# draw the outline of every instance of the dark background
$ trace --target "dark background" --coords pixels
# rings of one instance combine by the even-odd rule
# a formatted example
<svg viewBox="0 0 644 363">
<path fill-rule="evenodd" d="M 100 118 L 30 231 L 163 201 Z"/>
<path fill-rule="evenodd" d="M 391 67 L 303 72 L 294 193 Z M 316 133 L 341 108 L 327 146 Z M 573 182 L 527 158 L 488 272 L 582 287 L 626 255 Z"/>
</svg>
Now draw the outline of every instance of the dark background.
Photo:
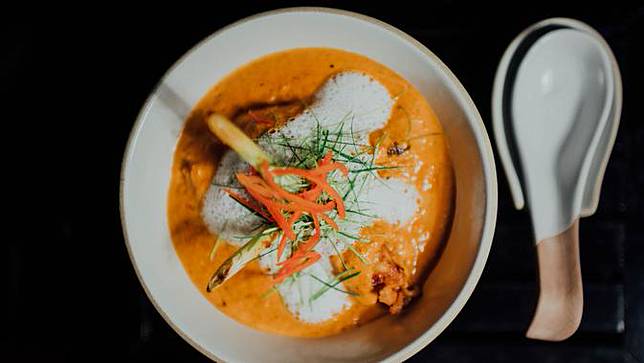
<svg viewBox="0 0 644 363">
<path fill-rule="evenodd" d="M 0 297 L 1 330 L 0 361 L 162 361 L 203 362 L 207 359 L 182 340 L 163 320 L 149 302 L 135 276 L 122 237 L 118 203 L 120 163 L 129 132 L 144 101 L 164 72 L 188 49 L 220 27 L 253 13 L 302 3 L 235 1 L 232 9 L 156 4 L 153 12 L 95 6 L 91 8 L 37 8 L 4 13 L 0 35 L 0 99 L 3 105 L 2 172 L 5 211 L 1 248 L 3 288 Z M 615 53 L 623 75 L 624 105 L 620 128 L 603 186 L 598 213 L 581 221 L 581 257 L 585 291 L 585 309 L 581 328 L 571 339 L 561 343 L 541 343 L 523 338 L 537 300 L 535 257 L 527 212 L 514 211 L 502 167 L 497 161 L 499 184 L 499 214 L 493 249 L 480 282 L 469 302 L 450 328 L 410 361 L 493 362 L 644 362 L 644 162 L 643 82 L 644 6 L 603 2 L 597 5 L 563 2 L 496 5 L 440 1 L 376 6 L 367 2 L 324 1 L 310 4 L 349 9 L 381 19 L 405 31 L 426 45 L 450 67 L 472 96 L 490 131 L 490 97 L 495 68 L 507 45 L 524 27 L 551 16 L 569 16 L 589 23 L 605 37 Z"/>
</svg>

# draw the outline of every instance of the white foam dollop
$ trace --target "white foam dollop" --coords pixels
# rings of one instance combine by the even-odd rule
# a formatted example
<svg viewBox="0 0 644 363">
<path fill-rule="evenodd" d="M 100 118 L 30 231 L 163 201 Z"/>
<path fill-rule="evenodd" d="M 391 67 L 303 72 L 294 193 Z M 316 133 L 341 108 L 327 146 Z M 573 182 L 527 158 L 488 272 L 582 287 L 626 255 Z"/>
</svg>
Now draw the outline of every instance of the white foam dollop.
<svg viewBox="0 0 644 363">
<path fill-rule="evenodd" d="M 225 240 L 233 244 L 240 246 L 247 240 L 243 237 L 252 233 L 261 223 L 261 219 L 252 213 L 232 198 L 221 186 L 229 186 L 232 188 L 237 188 L 241 187 L 235 177 L 235 173 L 248 169 L 248 164 L 242 161 L 236 153 L 230 150 L 225 152 L 220 161 L 215 175 L 211 184 L 205 195 L 201 212 L 202 217 L 210 231 Z M 248 198 L 248 196 L 243 189 L 234 189 L 234 191 Z"/>
<path fill-rule="evenodd" d="M 278 291 L 288 310 L 300 320 L 310 323 L 320 323 L 334 316 L 352 304 L 349 298 L 345 293 L 333 289 L 329 289 L 314 299 L 311 298 L 325 285 L 316 279 L 329 282 L 334 279 L 333 269 L 329 260 L 324 258 L 304 270 L 305 274 L 297 279 L 288 280 L 278 286 Z M 269 273 L 274 273 L 278 271 L 276 251 L 260 256 L 260 265 Z M 290 249 L 287 245 L 281 260 L 290 254 Z M 275 240 L 269 250 L 276 249 L 279 240 Z M 337 288 L 343 288 L 339 284 Z"/>
<path fill-rule="evenodd" d="M 411 220 L 415 213 L 417 208 L 417 202 L 419 195 L 415 187 L 399 179 L 378 179 L 374 181 L 370 187 L 365 193 L 364 199 L 370 201 L 369 210 L 375 215 L 392 224 L 401 224 Z"/>
</svg>

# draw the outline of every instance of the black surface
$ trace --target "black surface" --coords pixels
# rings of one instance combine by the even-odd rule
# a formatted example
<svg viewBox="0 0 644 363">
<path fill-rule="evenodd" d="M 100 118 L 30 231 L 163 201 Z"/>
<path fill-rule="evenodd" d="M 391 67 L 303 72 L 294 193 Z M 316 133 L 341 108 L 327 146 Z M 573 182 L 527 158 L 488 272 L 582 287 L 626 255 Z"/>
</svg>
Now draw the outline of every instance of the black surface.
<svg viewBox="0 0 644 363">
<path fill-rule="evenodd" d="M 97 7 L 78 15 L 65 8 L 39 9 L 41 14 L 4 12 L 0 66 L 0 98 L 9 115 L 3 117 L 3 180 L 8 216 L 3 219 L 2 260 L 4 283 L 0 361 L 164 361 L 203 362 L 207 359 L 187 344 L 164 322 L 145 296 L 135 276 L 123 242 L 118 207 L 118 188 L 121 158 L 130 129 L 139 110 L 154 85 L 173 62 L 197 42 L 224 25 L 255 12 L 297 4 L 260 2 L 236 5 L 235 9 L 187 7 L 178 10 L 176 4 L 156 14 L 124 8 L 116 10 Z M 624 107 L 621 125 L 603 185 L 599 209 L 595 215 L 581 221 L 581 255 L 585 292 L 584 316 L 579 332 L 567 341 L 555 344 L 532 341 L 522 338 L 537 300 L 535 260 L 528 214 L 514 210 L 499 162 L 499 214 L 493 248 L 479 285 L 460 315 L 438 339 L 410 360 L 414 362 L 644 362 L 644 163 L 643 81 L 644 11 L 643 5 L 543 3 L 474 6 L 454 1 L 428 2 L 425 8 L 409 3 L 394 7 L 327 1 L 316 5 L 346 8 L 379 18 L 411 34 L 438 55 L 452 70 L 468 90 L 490 129 L 490 95 L 496 65 L 508 44 L 525 26 L 552 16 L 570 16 L 586 22 L 602 33 L 616 54 L 624 82 Z"/>
</svg>

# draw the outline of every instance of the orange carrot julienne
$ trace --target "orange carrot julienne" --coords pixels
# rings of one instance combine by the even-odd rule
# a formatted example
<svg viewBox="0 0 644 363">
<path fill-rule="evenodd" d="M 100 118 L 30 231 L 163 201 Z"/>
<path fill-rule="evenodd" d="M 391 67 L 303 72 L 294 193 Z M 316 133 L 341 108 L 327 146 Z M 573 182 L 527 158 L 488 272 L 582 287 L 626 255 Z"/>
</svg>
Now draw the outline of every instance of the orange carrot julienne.
<svg viewBox="0 0 644 363">
<path fill-rule="evenodd" d="M 300 211 L 296 211 L 291 215 L 287 221 L 287 225 L 290 230 L 291 228 L 291 233 L 292 231 L 292 227 L 295 222 L 301 217 L 303 213 Z M 281 256 L 286 245 L 286 242 L 289 237 L 288 237 L 287 233 L 284 233 L 284 235 L 280 241 L 278 246 L 277 255 L 278 260 Z M 289 238 L 291 239 L 295 239 L 293 235 L 293 238 Z"/>
<path fill-rule="evenodd" d="M 321 219 L 325 221 L 328 224 L 335 230 L 337 231 L 338 230 L 338 226 L 334 220 L 325 214 L 320 214 Z"/>
<path fill-rule="evenodd" d="M 254 205 L 251 201 L 246 198 L 245 198 L 237 193 L 234 192 L 229 189 L 224 189 L 225 192 L 234 199 L 238 202 L 250 209 L 259 214 L 266 219 L 270 221 L 274 220 L 260 208 Z"/>
<path fill-rule="evenodd" d="M 330 162 L 332 159 L 333 154 L 331 150 L 329 150 L 321 160 L 320 159 L 319 165 L 323 165 Z"/>
<path fill-rule="evenodd" d="M 275 192 L 285 199 L 298 204 L 313 211 L 321 212 L 326 211 L 326 208 L 316 203 L 307 200 L 285 190 L 278 185 L 272 178 L 273 172 L 268 169 L 268 164 L 264 163 L 261 167 L 261 171 L 265 177 L 266 182 L 272 189 Z M 303 171 L 302 169 L 298 169 L 292 168 L 294 170 Z M 295 173 L 287 173 L 291 174 L 300 176 Z"/>
<path fill-rule="evenodd" d="M 273 201 L 264 194 L 261 189 L 257 187 L 253 183 L 253 177 L 250 176 L 238 175 L 238 180 L 247 190 L 252 197 L 263 204 L 279 228 L 283 230 L 284 234 L 291 239 L 295 239 L 295 235 L 281 212 L 282 205 Z"/>
<path fill-rule="evenodd" d="M 331 163 L 330 163 L 323 165 L 322 165 L 317 168 L 312 170 L 312 173 L 318 175 L 322 174 L 325 175 L 330 172 L 337 169 L 338 170 L 346 176 L 348 173 L 348 169 L 343 165 L 339 163 L 335 162 Z"/>
<path fill-rule="evenodd" d="M 349 171 L 344 164 L 332 161 L 333 154 L 330 150 L 318 163 L 317 167 L 308 170 L 290 167 L 269 167 L 268 162 L 263 162 L 254 169 L 247 173 L 238 173 L 236 177 L 252 198 L 263 207 L 262 211 L 264 216 L 269 217 L 283 233 L 278 245 L 277 252 L 278 260 L 283 253 L 288 240 L 296 241 L 296 236 L 293 226 L 302 215 L 308 215 L 313 221 L 313 234 L 305 241 L 299 244 L 296 250 L 285 260 L 277 263 L 280 269 L 274 276 L 274 282 L 279 283 L 289 276 L 315 263 L 321 256 L 312 250 L 321 238 L 320 220 L 323 221 L 334 229 L 338 231 L 338 224 L 326 214 L 336 208 L 339 218 L 345 218 L 345 210 L 343 201 L 339 194 L 327 181 L 327 174 L 335 170 L 347 175 Z M 292 175 L 300 177 L 308 181 L 311 186 L 308 190 L 297 193 L 289 192 L 275 182 L 274 177 L 283 175 Z M 332 199 L 323 204 L 317 201 L 323 192 Z M 239 202 L 250 207 L 253 203 L 240 196 Z M 257 206 L 251 209 L 257 210 Z"/>
<path fill-rule="evenodd" d="M 299 193 L 299 196 L 305 199 L 310 201 L 314 201 L 319 197 L 322 190 L 320 186 L 316 184 L 314 187 L 306 191 Z"/>
<path fill-rule="evenodd" d="M 344 204 L 341 197 L 334 188 L 330 186 L 327 182 L 317 175 L 313 175 L 305 170 L 293 168 L 284 168 L 274 171 L 274 175 L 280 175 L 291 174 L 303 177 L 321 186 L 324 191 L 335 201 L 336 209 L 338 210 L 338 214 L 340 218 L 345 218 L 345 211 Z"/>
<path fill-rule="evenodd" d="M 291 226 L 302 216 L 303 212 L 301 211 L 295 211 L 289 218 L 287 221 L 290 226 L 291 224 Z"/>
<path fill-rule="evenodd" d="M 285 233 L 283 235 L 279 242 L 278 247 L 277 253 L 277 257 L 278 261 L 279 259 L 283 253 L 283 251 L 286 245 L 288 238 Z"/>
<path fill-rule="evenodd" d="M 314 234 L 310 237 L 305 242 L 301 244 L 295 252 L 293 252 L 289 259 L 277 263 L 277 265 L 282 266 L 286 266 L 298 259 L 303 257 L 307 253 L 316 245 L 320 238 L 320 226 L 317 217 L 312 216 L 314 224 Z"/>
<path fill-rule="evenodd" d="M 275 283 L 279 283 L 289 276 L 302 270 L 316 262 L 320 259 L 321 255 L 316 252 L 311 252 L 299 259 L 304 261 L 298 265 L 294 263 L 290 265 L 283 268 L 276 274 L 274 279 Z"/>
</svg>

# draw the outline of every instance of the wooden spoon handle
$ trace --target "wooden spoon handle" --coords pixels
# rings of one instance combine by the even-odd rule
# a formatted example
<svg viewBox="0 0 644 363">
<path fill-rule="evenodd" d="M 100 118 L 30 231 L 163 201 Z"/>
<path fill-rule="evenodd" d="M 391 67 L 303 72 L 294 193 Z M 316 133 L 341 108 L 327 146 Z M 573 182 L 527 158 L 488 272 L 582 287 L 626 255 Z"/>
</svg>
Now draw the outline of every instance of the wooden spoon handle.
<svg viewBox="0 0 644 363">
<path fill-rule="evenodd" d="M 527 338 L 551 341 L 562 341 L 571 336 L 577 329 L 581 320 L 583 308 L 583 294 L 579 254 L 579 222 L 577 218 L 569 228 L 558 235 L 538 242 L 537 247 L 540 287 L 540 294 L 536 310 L 531 324 L 526 334 Z"/>
</svg>

